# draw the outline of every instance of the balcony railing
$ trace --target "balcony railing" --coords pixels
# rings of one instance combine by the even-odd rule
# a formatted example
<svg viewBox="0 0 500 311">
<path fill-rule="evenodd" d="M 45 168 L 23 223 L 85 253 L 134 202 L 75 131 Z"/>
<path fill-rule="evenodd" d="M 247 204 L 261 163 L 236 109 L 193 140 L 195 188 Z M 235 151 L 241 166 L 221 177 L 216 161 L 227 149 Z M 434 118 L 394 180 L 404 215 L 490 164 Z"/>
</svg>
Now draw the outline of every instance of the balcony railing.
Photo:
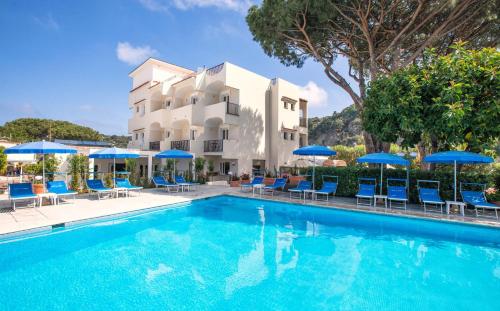
<svg viewBox="0 0 500 311">
<path fill-rule="evenodd" d="M 300 118 L 299 121 L 299 126 L 302 127 L 307 127 L 307 119 L 305 118 Z"/>
<path fill-rule="evenodd" d="M 171 149 L 175 149 L 179 150 L 188 151 L 190 150 L 190 140 L 179 140 L 175 141 L 171 141 Z"/>
<path fill-rule="evenodd" d="M 223 140 L 208 140 L 204 141 L 204 152 L 222 152 L 223 150 Z"/>
<path fill-rule="evenodd" d="M 239 116 L 239 105 L 234 103 L 227 102 L 226 105 L 226 113 L 232 115 Z"/>
<path fill-rule="evenodd" d="M 156 141 L 152 142 L 149 142 L 149 150 L 159 151 L 160 149 L 160 141 Z"/>
</svg>

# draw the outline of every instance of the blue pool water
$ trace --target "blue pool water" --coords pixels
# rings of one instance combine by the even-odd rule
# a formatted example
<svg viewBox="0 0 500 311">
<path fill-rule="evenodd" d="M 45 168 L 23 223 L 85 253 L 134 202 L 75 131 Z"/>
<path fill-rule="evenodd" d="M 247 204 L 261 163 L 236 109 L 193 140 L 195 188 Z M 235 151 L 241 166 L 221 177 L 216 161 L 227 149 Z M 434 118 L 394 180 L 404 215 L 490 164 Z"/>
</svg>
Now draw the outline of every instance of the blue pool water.
<svg viewBox="0 0 500 311">
<path fill-rule="evenodd" d="M 0 310 L 328 310 L 500 310 L 500 230 L 419 220 L 309 207 L 298 205 L 221 196 L 151 213 L 96 223 L 0 242 Z"/>
</svg>

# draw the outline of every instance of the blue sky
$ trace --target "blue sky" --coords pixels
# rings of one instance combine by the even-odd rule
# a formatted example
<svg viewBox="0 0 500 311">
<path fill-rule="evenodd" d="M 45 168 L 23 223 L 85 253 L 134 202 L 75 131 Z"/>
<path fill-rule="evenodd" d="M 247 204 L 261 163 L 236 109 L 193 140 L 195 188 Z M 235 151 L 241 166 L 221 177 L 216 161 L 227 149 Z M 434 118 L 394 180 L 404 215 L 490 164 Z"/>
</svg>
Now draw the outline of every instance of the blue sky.
<svg viewBox="0 0 500 311">
<path fill-rule="evenodd" d="M 153 56 L 178 65 L 193 69 L 204 66 L 211 66 L 228 61 L 268 77 L 281 77 L 303 87 L 310 100 L 310 116 L 330 115 L 334 111 L 339 111 L 352 102 L 347 94 L 328 80 L 319 65 L 310 61 L 301 69 L 283 66 L 277 59 L 269 58 L 252 38 L 245 21 L 245 13 L 251 1 L 243 0 L 162 0 L 6 1 L 0 2 L 0 63 L 2 70 L 0 81 L 0 124 L 19 117 L 39 117 L 66 120 L 89 126 L 107 134 L 126 134 L 129 115 L 127 98 L 131 83 L 127 73 L 146 57 Z M 345 72 L 348 65 L 342 58 L 337 66 L 341 72 Z"/>
</svg>

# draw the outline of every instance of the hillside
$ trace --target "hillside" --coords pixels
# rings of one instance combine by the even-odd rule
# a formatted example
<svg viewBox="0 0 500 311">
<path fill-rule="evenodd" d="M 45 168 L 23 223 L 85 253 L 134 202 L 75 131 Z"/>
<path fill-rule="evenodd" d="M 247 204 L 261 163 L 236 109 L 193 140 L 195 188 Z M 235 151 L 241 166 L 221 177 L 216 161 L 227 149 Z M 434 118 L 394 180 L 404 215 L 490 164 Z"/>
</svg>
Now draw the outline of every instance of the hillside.
<svg viewBox="0 0 500 311">
<path fill-rule="evenodd" d="M 128 137 L 119 135 L 105 135 L 100 133 L 89 127 L 79 125 L 66 121 L 31 118 L 21 118 L 6 123 L 0 127 L 0 137 L 4 137 L 14 141 L 22 142 L 46 139 L 46 140 L 61 139 L 77 140 L 106 141 L 118 147 L 126 147 L 128 142 Z"/>
<path fill-rule="evenodd" d="M 339 112 L 340 113 L 335 112 L 330 116 L 309 118 L 309 144 L 331 145 L 342 145 L 351 146 L 361 142 L 362 138 L 361 133 L 362 129 L 361 122 L 353 105 L 352 105 Z"/>
</svg>

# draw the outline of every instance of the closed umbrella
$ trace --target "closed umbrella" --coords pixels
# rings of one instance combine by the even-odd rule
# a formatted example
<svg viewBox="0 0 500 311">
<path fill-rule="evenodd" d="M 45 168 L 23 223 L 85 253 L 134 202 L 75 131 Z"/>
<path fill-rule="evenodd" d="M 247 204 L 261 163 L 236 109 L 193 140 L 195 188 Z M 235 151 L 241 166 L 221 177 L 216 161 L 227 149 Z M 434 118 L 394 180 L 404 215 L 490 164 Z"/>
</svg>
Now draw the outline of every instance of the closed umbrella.
<svg viewBox="0 0 500 311">
<path fill-rule="evenodd" d="M 310 145 L 312 146 L 307 146 L 294 150 L 293 153 L 295 155 L 309 156 L 313 156 L 313 172 L 312 177 L 313 189 L 315 189 L 315 172 L 316 160 L 316 156 L 332 156 L 337 155 L 335 151 L 325 146 L 315 145 Z"/>
<path fill-rule="evenodd" d="M 407 160 L 397 155 L 389 153 L 379 152 L 381 153 L 373 153 L 365 155 L 361 157 L 357 158 L 357 162 L 362 163 L 376 164 L 380 164 L 380 195 L 382 195 L 383 179 L 383 164 L 400 165 L 409 166 L 410 162 Z"/>
<path fill-rule="evenodd" d="M 172 149 L 170 150 L 163 151 L 153 156 L 156 158 L 162 158 L 181 159 L 192 159 L 193 155 L 190 153 L 182 150 Z M 175 160 L 174 162 L 174 177 L 175 175 Z"/>
<path fill-rule="evenodd" d="M 457 201 L 457 164 L 485 164 L 492 163 L 494 160 L 490 157 L 475 153 L 463 151 L 448 151 L 444 152 L 440 152 L 429 155 L 423 158 L 423 162 L 429 163 L 446 164 L 454 164 L 454 201 Z"/>
<path fill-rule="evenodd" d="M 77 150 L 66 145 L 47 141 L 44 140 L 42 141 L 33 142 L 21 144 L 5 149 L 4 152 L 6 154 L 42 154 L 42 177 L 44 188 L 45 186 L 45 154 L 72 154 L 77 153 Z"/>
<path fill-rule="evenodd" d="M 130 151 L 126 149 L 111 147 L 112 148 L 108 148 L 100 150 L 89 155 L 89 158 L 104 159 L 113 159 L 113 185 L 115 185 L 116 171 L 116 159 L 138 158 L 139 154 Z"/>
</svg>

